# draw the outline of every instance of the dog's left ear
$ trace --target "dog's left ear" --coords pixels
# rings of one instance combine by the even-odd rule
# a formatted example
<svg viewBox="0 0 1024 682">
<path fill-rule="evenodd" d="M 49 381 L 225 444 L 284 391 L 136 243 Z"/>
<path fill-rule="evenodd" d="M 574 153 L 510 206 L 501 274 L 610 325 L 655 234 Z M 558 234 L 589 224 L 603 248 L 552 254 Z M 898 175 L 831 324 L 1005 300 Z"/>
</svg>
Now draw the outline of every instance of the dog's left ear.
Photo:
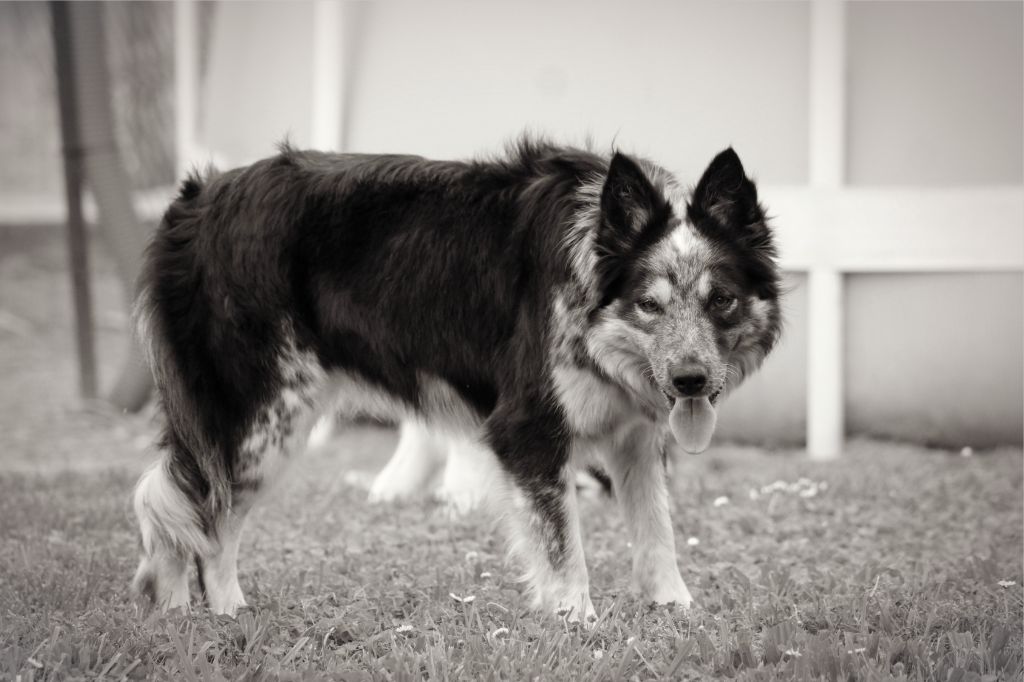
<svg viewBox="0 0 1024 682">
<path fill-rule="evenodd" d="M 746 175 L 742 164 L 736 152 L 730 147 L 718 154 L 706 170 L 697 185 L 687 209 L 690 220 L 699 229 L 738 231 L 746 229 L 765 229 L 765 216 L 758 202 L 756 186 Z"/>
<path fill-rule="evenodd" d="M 670 205 L 659 190 L 655 187 L 639 164 L 624 154 L 616 152 L 611 160 L 600 200 L 601 215 L 595 238 L 595 245 L 598 258 L 597 269 L 598 284 L 602 293 L 602 307 L 618 296 L 627 274 L 627 266 L 666 233 L 672 213 Z"/>
<path fill-rule="evenodd" d="M 747 278 L 761 299 L 778 297 L 779 291 L 779 275 L 775 260 L 777 253 L 764 210 L 759 203 L 755 185 L 746 175 L 738 156 L 731 147 L 716 155 L 698 183 L 687 209 L 688 218 L 697 230 L 718 239 L 722 239 L 746 251 L 749 257 L 743 260 Z"/>
</svg>

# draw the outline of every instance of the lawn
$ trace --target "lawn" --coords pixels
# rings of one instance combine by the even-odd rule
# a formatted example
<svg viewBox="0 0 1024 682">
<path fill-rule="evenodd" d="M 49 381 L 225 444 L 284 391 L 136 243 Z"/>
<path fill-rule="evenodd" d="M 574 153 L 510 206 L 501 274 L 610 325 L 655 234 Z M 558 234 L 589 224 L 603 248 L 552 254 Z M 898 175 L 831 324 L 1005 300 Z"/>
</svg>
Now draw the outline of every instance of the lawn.
<svg viewBox="0 0 1024 682">
<path fill-rule="evenodd" d="M 152 456 L 153 415 L 122 416 L 76 402 L 63 255 L 52 244 L 16 254 L 0 252 L 0 482 L 0 678 L 347 679 L 702 679 L 718 675 L 742 679 L 1021 680 L 1024 564 L 1022 458 L 1020 449 L 962 454 L 873 441 L 854 441 L 847 456 L 835 463 L 811 463 L 795 452 L 721 446 L 677 462 L 673 482 L 679 563 L 698 604 L 691 612 L 646 607 L 628 594 L 629 556 L 623 524 L 612 504 L 585 500 L 582 512 L 595 606 L 603 616 L 596 630 L 588 631 L 527 611 L 514 568 L 504 561 L 502 540 L 487 518 L 452 519 L 431 500 L 381 507 L 365 505 L 365 491 L 351 482 L 381 466 L 396 438 L 391 430 L 357 426 L 305 456 L 269 504 L 253 515 L 241 547 L 241 582 L 252 606 L 236 618 L 216 617 L 205 611 L 142 614 L 126 591 L 137 560 L 137 538 L 128 500 L 134 480 Z M 108 381 L 123 343 L 124 320 L 109 268 L 101 263 L 96 301 L 102 364 Z"/>
</svg>

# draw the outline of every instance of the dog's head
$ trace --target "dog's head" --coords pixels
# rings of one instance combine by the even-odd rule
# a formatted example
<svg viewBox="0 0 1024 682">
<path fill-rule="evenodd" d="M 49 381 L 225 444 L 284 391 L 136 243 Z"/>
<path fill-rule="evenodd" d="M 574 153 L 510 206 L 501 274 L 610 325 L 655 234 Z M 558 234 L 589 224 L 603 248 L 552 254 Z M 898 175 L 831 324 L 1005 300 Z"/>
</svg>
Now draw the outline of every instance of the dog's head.
<svg viewBox="0 0 1024 682">
<path fill-rule="evenodd" d="M 593 212 L 593 274 L 597 295 L 587 332 L 587 348 L 600 367 L 652 407 L 659 403 L 662 411 L 679 400 L 706 398 L 711 404 L 759 366 L 780 335 L 779 278 L 771 232 L 753 182 L 746 175 L 738 156 L 730 147 L 716 156 L 689 197 L 681 191 L 667 171 L 618 153 L 612 158 L 599 195 L 599 208 Z"/>
</svg>

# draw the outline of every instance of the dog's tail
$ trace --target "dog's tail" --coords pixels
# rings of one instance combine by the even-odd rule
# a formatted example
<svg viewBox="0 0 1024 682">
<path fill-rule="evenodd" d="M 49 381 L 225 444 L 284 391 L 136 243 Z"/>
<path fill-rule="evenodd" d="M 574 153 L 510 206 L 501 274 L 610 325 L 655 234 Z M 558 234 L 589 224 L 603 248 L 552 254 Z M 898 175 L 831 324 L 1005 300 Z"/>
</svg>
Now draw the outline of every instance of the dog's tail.
<svg viewBox="0 0 1024 682">
<path fill-rule="evenodd" d="M 204 520 L 200 517 L 196 505 L 189 498 L 171 472 L 168 459 L 161 459 L 145 471 L 136 485 L 133 498 L 133 507 L 140 524 L 142 548 L 145 555 L 152 555 L 166 548 L 183 557 L 209 554 L 209 539 L 204 530 Z"/>
<path fill-rule="evenodd" d="M 216 430 L 204 416 L 216 412 L 216 405 L 203 404 L 215 400 L 204 388 L 208 373 L 186 349 L 202 347 L 211 310 L 204 287 L 199 240 L 203 221 L 203 196 L 216 171 L 211 170 L 204 176 L 192 172 L 183 182 L 178 196 L 169 206 L 147 250 L 133 314 L 136 330 L 158 387 L 167 422 L 162 443 L 166 466 L 162 474 L 153 469 L 140 480 L 136 495 L 137 513 L 141 501 L 152 500 L 148 507 L 150 516 L 173 511 L 181 499 L 192 503 L 204 527 L 213 528 L 216 520 L 230 504 L 230 479 L 224 454 L 218 444 Z M 165 525 L 175 527 L 179 512 L 170 514 Z M 176 479 L 170 478 L 166 464 L 176 474 L 187 471 Z"/>
</svg>

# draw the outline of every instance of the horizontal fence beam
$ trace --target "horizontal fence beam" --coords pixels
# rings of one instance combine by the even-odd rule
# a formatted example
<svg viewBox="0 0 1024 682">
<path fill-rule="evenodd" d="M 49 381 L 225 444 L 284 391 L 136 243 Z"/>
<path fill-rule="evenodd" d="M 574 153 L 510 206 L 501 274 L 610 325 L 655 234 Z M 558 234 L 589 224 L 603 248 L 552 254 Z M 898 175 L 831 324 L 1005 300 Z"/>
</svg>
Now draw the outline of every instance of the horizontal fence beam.
<svg viewBox="0 0 1024 682">
<path fill-rule="evenodd" d="M 58 197 L 46 196 L 18 196 L 4 197 L 0 196 L 0 224 L 11 225 L 42 225 L 63 224 L 67 217 L 66 208 Z M 132 198 L 136 213 L 141 219 L 150 221 L 159 219 L 166 210 L 176 191 L 174 186 L 165 186 L 142 191 L 133 192 Z M 95 223 L 98 216 L 97 206 L 93 195 L 87 189 L 83 198 L 83 213 L 88 222 Z"/>
<path fill-rule="evenodd" d="M 808 271 L 822 265 L 846 273 L 869 272 L 943 272 L 1024 271 L 1024 187 L 988 187 L 949 189 L 849 188 L 837 190 L 763 186 L 759 192 L 770 213 L 780 249 L 782 269 L 789 271 Z M 0 224 L 62 224 L 66 219 L 66 208 L 57 196 L 0 198 Z M 134 193 L 135 208 L 142 218 L 153 221 L 162 215 L 176 190 L 168 186 Z M 86 192 L 84 207 L 86 219 L 95 221 L 97 213 L 94 199 Z"/>
<path fill-rule="evenodd" d="M 1024 271 L 1024 186 L 963 188 L 861 188 L 821 189 L 765 187 L 759 192 L 772 217 L 781 255 L 781 264 L 785 270 L 804 271 L 825 267 L 846 273 L 867 272 Z"/>
</svg>

